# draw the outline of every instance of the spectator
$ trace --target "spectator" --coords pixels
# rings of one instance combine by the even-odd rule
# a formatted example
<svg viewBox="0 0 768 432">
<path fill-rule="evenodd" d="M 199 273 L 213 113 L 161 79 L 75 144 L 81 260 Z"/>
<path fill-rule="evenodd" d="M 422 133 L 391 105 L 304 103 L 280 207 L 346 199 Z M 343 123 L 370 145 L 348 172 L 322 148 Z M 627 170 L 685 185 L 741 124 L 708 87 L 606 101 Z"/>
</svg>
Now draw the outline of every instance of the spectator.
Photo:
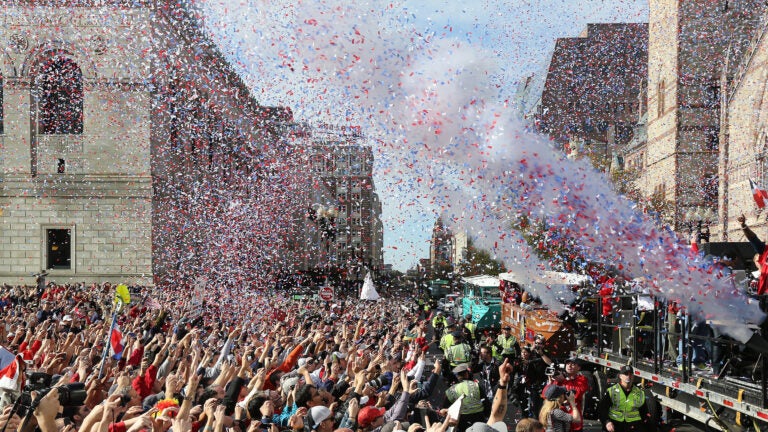
<svg viewBox="0 0 768 432">
<path fill-rule="evenodd" d="M 546 429 L 547 432 L 569 432 L 574 423 L 581 423 L 581 415 L 578 409 L 571 409 L 566 406 L 566 402 L 572 406 L 575 404 L 575 394 L 564 387 L 556 385 L 551 385 L 545 391 L 545 396 L 546 400 L 539 414 L 539 420 Z"/>
</svg>

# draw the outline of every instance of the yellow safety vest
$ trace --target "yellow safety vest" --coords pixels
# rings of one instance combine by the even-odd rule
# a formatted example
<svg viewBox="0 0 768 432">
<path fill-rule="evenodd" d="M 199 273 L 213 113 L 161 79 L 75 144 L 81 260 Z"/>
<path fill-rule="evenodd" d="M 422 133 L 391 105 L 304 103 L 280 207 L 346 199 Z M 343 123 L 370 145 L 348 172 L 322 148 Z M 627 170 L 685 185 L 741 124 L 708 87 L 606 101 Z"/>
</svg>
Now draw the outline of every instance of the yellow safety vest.
<svg viewBox="0 0 768 432">
<path fill-rule="evenodd" d="M 475 331 L 477 326 L 473 323 L 469 322 L 465 324 L 465 326 L 469 331 L 473 340 L 475 339 Z"/>
<path fill-rule="evenodd" d="M 447 333 L 442 336 L 439 346 L 443 351 L 445 356 L 447 357 L 450 347 L 454 345 L 454 338 L 452 334 L 451 333 Z"/>
<path fill-rule="evenodd" d="M 472 414 L 482 412 L 484 408 L 482 401 L 482 397 L 479 384 L 474 381 L 466 380 L 458 383 L 446 390 L 446 396 L 451 403 L 455 402 L 461 395 L 465 396 L 461 403 L 460 414 Z"/>
<path fill-rule="evenodd" d="M 446 322 L 446 320 L 444 316 L 435 316 L 432 321 L 433 328 L 437 328 L 438 326 L 439 325 L 443 327 L 445 326 Z"/>
<path fill-rule="evenodd" d="M 460 343 L 462 344 L 457 344 L 450 347 L 446 356 L 446 357 L 453 368 L 460 364 L 469 363 L 471 359 L 471 349 L 466 343 Z"/>
<path fill-rule="evenodd" d="M 615 384 L 607 390 L 612 403 L 608 415 L 611 421 L 620 422 L 634 422 L 642 420 L 639 409 L 645 402 L 645 395 L 638 387 L 633 387 L 627 396 L 619 384 Z"/>
<path fill-rule="evenodd" d="M 501 355 L 514 355 L 516 354 L 514 346 L 517 342 L 516 336 L 511 335 L 507 338 L 504 337 L 504 335 L 499 335 L 497 339 L 502 349 Z"/>
</svg>

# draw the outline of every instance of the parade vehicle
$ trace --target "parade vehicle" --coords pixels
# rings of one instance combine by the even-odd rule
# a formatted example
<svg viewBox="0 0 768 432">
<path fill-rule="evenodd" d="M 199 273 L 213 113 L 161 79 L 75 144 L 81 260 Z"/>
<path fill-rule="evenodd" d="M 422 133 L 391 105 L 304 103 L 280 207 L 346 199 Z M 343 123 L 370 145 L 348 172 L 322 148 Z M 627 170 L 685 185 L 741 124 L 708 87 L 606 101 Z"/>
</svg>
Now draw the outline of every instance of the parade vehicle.
<svg viewBox="0 0 768 432">
<path fill-rule="evenodd" d="M 639 292 L 620 293 L 615 296 L 616 307 L 610 319 L 605 319 L 601 314 L 603 298 L 587 291 L 574 305 L 574 313 L 561 315 L 564 327 L 571 328 L 577 347 L 573 354 L 582 361 L 582 373 L 588 377 L 592 385 L 585 410 L 595 411 L 596 402 L 616 376 L 622 365 L 633 365 L 636 382 L 645 389 L 647 403 L 654 422 L 660 422 L 663 417 L 668 428 L 682 421 L 699 429 L 729 431 L 752 430 L 759 431 L 768 427 L 768 402 L 765 370 L 768 351 L 768 343 L 759 333 L 763 330 L 756 325 L 750 327 L 756 333 L 745 343 L 740 343 L 726 336 L 714 337 L 712 332 L 705 333 L 692 331 L 693 325 L 704 325 L 692 319 L 678 319 L 680 327 L 671 332 L 667 330 L 667 319 L 677 319 L 668 316 L 665 302 Z M 704 364 L 692 364 L 692 352 L 694 345 L 707 350 L 714 356 L 723 359 L 724 367 L 716 374 Z M 670 334 L 680 339 L 684 348 L 682 364 L 676 365 L 667 354 Z M 707 321 L 708 326 L 718 325 L 718 321 Z"/>
<path fill-rule="evenodd" d="M 436 279 L 429 282 L 428 286 L 428 290 L 429 296 L 433 299 L 437 300 L 442 298 L 449 293 L 450 289 L 450 285 L 449 281 L 440 279 Z"/>
<path fill-rule="evenodd" d="M 565 356 L 576 347 L 572 326 L 564 324 L 558 313 L 543 305 L 525 289 L 525 284 L 534 282 L 551 289 L 559 287 L 575 288 L 584 286 L 590 282 L 590 278 L 583 275 L 550 271 L 545 271 L 533 276 L 533 281 L 529 275 L 525 278 L 513 272 L 507 272 L 499 274 L 500 288 L 502 295 L 502 325 L 511 327 L 513 335 L 517 337 L 521 345 L 533 345 L 535 337 L 539 334 L 546 339 L 545 348 L 553 355 L 559 357 Z"/>
<path fill-rule="evenodd" d="M 438 300 L 438 304 L 437 309 L 444 312 L 448 316 L 454 316 L 458 315 L 457 310 L 456 304 L 460 296 L 459 294 L 447 294 L 443 299 Z"/>
<path fill-rule="evenodd" d="M 471 319 L 478 329 L 499 329 L 501 320 L 501 297 L 499 287 L 499 277 L 488 275 L 478 275 L 461 278 L 462 294 L 462 299 L 461 316 L 471 315 Z"/>
</svg>

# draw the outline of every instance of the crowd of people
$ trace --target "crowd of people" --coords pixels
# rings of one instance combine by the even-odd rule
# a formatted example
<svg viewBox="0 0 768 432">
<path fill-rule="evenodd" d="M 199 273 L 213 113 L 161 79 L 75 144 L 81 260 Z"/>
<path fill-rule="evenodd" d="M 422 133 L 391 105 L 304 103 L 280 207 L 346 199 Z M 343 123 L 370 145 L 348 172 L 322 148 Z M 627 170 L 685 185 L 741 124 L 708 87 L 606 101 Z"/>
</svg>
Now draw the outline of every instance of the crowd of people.
<svg viewBox="0 0 768 432">
<path fill-rule="evenodd" d="M 398 301 L 366 302 L 341 298 L 334 304 L 317 300 L 296 301 L 275 291 L 240 299 L 251 307 L 224 308 L 174 292 L 144 288 L 127 300 L 126 286 L 120 296 L 110 284 L 47 285 L 36 286 L 5 286 L 0 289 L 0 307 L 5 322 L 0 328 L 0 361 L 5 366 L 0 373 L 0 430 L 137 432 L 142 431 L 213 431 L 392 432 L 441 431 L 503 432 L 515 427 L 517 432 L 581 431 L 581 412 L 587 386 L 576 359 L 568 359 L 561 374 L 550 372 L 552 362 L 539 338 L 533 346 L 523 346 L 504 328 L 499 335 L 476 334 L 471 322 L 448 323 L 440 339 L 435 341 L 430 319 L 406 295 Z M 522 409 L 518 416 L 507 416 L 510 401 Z M 438 345 L 445 355 L 428 358 Z"/>
</svg>

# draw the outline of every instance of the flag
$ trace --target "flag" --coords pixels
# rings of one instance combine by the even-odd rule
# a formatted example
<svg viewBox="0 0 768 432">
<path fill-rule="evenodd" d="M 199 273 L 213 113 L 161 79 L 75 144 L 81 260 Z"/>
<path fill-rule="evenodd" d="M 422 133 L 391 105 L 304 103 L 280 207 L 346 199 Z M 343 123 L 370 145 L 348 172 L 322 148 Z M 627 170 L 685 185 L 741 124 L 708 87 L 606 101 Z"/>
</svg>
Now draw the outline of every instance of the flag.
<svg viewBox="0 0 768 432">
<path fill-rule="evenodd" d="M 115 291 L 115 302 L 121 301 L 125 305 L 129 305 L 131 300 L 130 293 L 127 286 L 124 284 L 117 284 Z"/>
<path fill-rule="evenodd" d="M 750 186 L 752 193 L 754 199 L 757 205 L 760 210 L 766 206 L 766 200 L 768 200 L 768 191 L 761 189 L 753 180 L 749 179 Z"/>
<path fill-rule="evenodd" d="M 151 310 L 158 310 L 162 308 L 161 304 L 158 301 L 158 300 L 153 297 L 149 296 L 147 296 L 144 303 L 147 308 Z"/>
<path fill-rule="evenodd" d="M 0 389 L 4 389 L 14 391 L 22 391 L 24 378 L 22 371 L 21 362 L 23 361 L 21 355 L 17 355 L 7 366 L 0 371 Z"/>
<path fill-rule="evenodd" d="M 117 324 L 111 329 L 110 338 L 110 352 L 111 356 L 120 361 L 124 349 L 123 342 L 123 335 L 118 325 Z"/>
</svg>

